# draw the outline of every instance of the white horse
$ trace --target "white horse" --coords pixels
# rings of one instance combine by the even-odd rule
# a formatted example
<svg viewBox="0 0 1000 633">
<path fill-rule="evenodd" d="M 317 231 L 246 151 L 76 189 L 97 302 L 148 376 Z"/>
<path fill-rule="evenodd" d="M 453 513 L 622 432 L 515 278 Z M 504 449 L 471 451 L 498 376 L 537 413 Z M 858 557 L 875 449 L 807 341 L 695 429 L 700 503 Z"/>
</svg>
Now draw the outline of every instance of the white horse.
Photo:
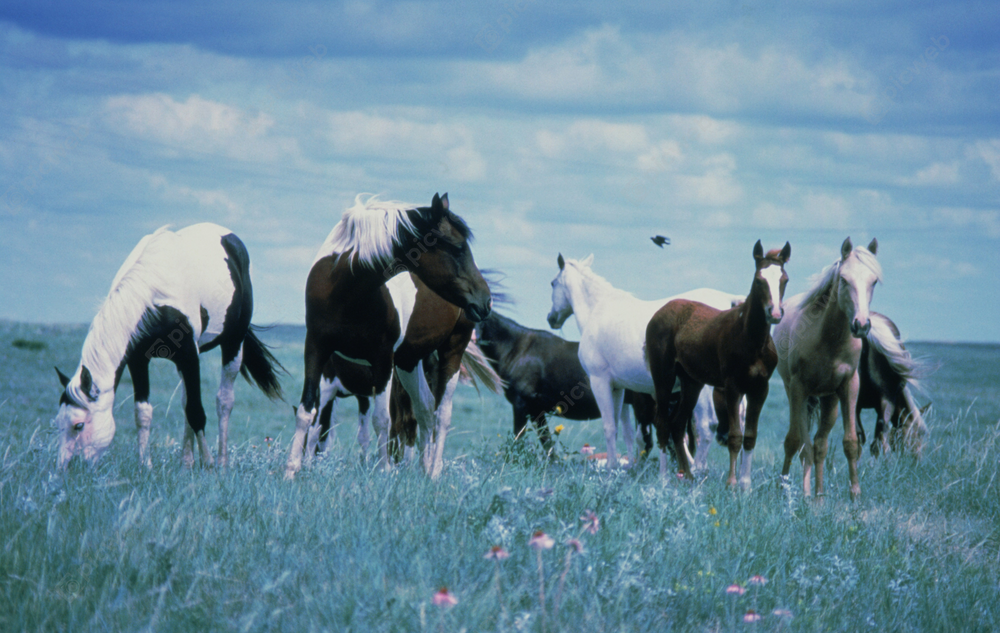
<svg viewBox="0 0 1000 633">
<path fill-rule="evenodd" d="M 643 301 L 625 291 L 614 288 L 609 282 L 592 271 L 593 254 L 583 260 L 565 260 L 560 253 L 557 260 L 560 272 L 552 282 L 552 308 L 547 318 L 552 329 L 560 329 L 570 315 L 575 315 L 581 335 L 579 354 L 582 365 L 589 375 L 593 393 L 600 409 L 607 450 L 609 468 L 617 467 L 616 436 L 618 421 L 622 422 L 627 458 L 634 463 L 634 435 L 627 408 L 623 407 L 624 389 L 654 395 L 654 384 L 646 363 L 644 352 L 646 328 L 653 315 L 669 301 L 680 298 L 698 301 L 720 310 L 729 309 L 745 300 L 745 296 L 704 288 L 654 301 Z M 706 389 L 696 411 L 700 462 L 691 459 L 686 443 L 675 449 L 688 453 L 688 462 L 704 465 L 710 438 L 708 423 L 715 415 L 705 409 L 712 403 L 711 390 Z M 660 452 L 660 474 L 666 473 L 666 456 Z"/>
<path fill-rule="evenodd" d="M 252 380 L 271 398 L 280 398 L 281 391 L 275 370 L 284 370 L 253 332 L 251 321 L 253 306 L 249 256 L 241 240 L 226 228 L 205 222 L 171 233 L 166 226 L 140 240 L 116 274 L 109 294 L 94 319 L 83 345 L 81 362 L 71 379 L 57 370 L 64 389 L 55 423 L 60 433 L 59 467 L 64 469 L 75 454 L 95 462 L 110 444 L 116 431 L 113 411 L 115 393 L 124 369 L 128 367 L 133 384 L 140 459 L 147 468 L 151 466 L 148 444 L 153 409 L 149 402 L 148 363 L 155 357 L 173 361 L 182 379 L 186 420 L 182 459 L 187 466 L 193 465 L 193 445 L 196 437 L 204 466 L 212 466 L 213 459 L 204 436 L 206 416 L 201 403 L 199 353 L 220 346 L 223 366 L 217 400 L 219 424 L 219 464 L 227 465 L 228 422 L 234 401 L 234 381 L 239 373 Z"/>
</svg>

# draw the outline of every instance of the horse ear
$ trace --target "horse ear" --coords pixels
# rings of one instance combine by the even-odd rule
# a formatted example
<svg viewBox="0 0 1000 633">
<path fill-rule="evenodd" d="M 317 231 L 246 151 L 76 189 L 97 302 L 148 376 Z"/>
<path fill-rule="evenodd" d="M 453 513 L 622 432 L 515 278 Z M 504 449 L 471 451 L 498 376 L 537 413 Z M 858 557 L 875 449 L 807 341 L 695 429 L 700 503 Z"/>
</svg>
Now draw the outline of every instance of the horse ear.
<svg viewBox="0 0 1000 633">
<path fill-rule="evenodd" d="M 753 251 L 753 255 L 755 260 L 759 260 L 763 259 L 764 254 L 762 244 L 759 238 L 754 247 Z"/>
<path fill-rule="evenodd" d="M 560 270 L 563 270 L 565 266 L 565 261 L 561 253 L 559 253 L 557 259 L 557 263 L 559 267 Z"/>
<path fill-rule="evenodd" d="M 56 366 L 54 370 L 58 373 L 59 380 L 63 388 L 64 388 L 69 384 L 70 378 L 64 374 Z"/>
<path fill-rule="evenodd" d="M 878 244 L 877 239 L 873 238 L 867 248 L 873 255 L 877 254 Z"/>
<path fill-rule="evenodd" d="M 97 401 L 97 395 L 95 387 L 93 383 L 92 376 L 89 370 L 86 366 L 83 366 L 81 370 L 80 379 L 80 390 L 87 396 L 90 401 Z"/>
<path fill-rule="evenodd" d="M 852 251 L 853 250 L 853 246 L 849 236 L 848 236 L 842 244 L 841 250 L 842 260 L 846 260 Z"/>
<path fill-rule="evenodd" d="M 780 257 L 783 264 L 787 262 L 790 258 L 791 249 L 790 244 L 787 240 L 786 243 L 782 249 L 780 253 Z"/>
<path fill-rule="evenodd" d="M 582 265 L 589 268 L 592 264 L 594 260 L 594 254 L 590 254 L 588 257 L 581 262 Z"/>
<path fill-rule="evenodd" d="M 449 204 L 448 193 L 446 192 L 441 198 L 441 202 L 442 208 L 446 211 L 450 210 L 449 209 Z"/>
</svg>

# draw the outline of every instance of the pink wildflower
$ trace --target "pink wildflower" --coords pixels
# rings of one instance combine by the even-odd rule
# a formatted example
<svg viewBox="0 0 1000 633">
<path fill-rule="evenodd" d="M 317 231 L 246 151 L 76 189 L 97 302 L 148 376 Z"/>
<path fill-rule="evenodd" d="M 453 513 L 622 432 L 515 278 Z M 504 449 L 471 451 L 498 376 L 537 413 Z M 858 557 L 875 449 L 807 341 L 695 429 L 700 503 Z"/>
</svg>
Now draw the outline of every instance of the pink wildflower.
<svg viewBox="0 0 1000 633">
<path fill-rule="evenodd" d="M 750 609 L 743 617 L 743 621 L 747 623 L 752 623 L 757 622 L 761 619 L 761 615 Z"/>
<path fill-rule="evenodd" d="M 431 602 L 436 606 L 447 607 L 452 607 L 458 603 L 457 598 L 445 587 L 441 587 L 434 595 Z"/>
<path fill-rule="evenodd" d="M 761 586 L 765 585 L 768 581 L 766 578 L 760 575 L 754 575 L 748 580 L 749 584 L 754 585 Z"/>
<path fill-rule="evenodd" d="M 551 549 L 555 543 L 554 539 L 546 534 L 542 531 L 536 531 L 529 541 L 529 546 L 536 550 Z"/>
<path fill-rule="evenodd" d="M 505 559 L 509 557 L 509 553 L 503 547 L 499 545 L 494 545 L 490 549 L 484 556 L 485 559 L 492 560 L 500 561 Z"/>
<path fill-rule="evenodd" d="M 588 444 L 584 444 L 584 445 L 580 450 L 581 454 L 586 455 L 591 455 L 593 454 L 595 449 L 591 446 Z"/>
<path fill-rule="evenodd" d="M 742 596 L 747 590 L 741 586 L 737 584 L 732 584 L 725 589 L 726 593 L 732 595 Z"/>
<path fill-rule="evenodd" d="M 579 554 L 584 554 L 584 547 L 583 543 L 579 539 L 572 538 L 565 542 L 567 546 L 572 549 L 574 553 Z"/>
<path fill-rule="evenodd" d="M 592 511 L 588 509 L 584 511 L 584 515 L 579 518 L 584 523 L 583 530 L 593 535 L 599 531 L 600 527 L 600 522 L 598 516 Z"/>
</svg>

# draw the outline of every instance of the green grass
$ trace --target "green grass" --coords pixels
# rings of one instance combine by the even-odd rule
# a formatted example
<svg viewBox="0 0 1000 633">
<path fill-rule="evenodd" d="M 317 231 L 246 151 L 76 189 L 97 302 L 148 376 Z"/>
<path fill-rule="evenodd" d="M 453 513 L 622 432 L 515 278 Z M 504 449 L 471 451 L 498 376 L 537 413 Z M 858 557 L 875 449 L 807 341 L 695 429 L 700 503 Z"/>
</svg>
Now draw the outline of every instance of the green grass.
<svg viewBox="0 0 1000 633">
<path fill-rule="evenodd" d="M 694 486 L 658 481 L 654 460 L 628 472 L 595 471 L 573 453 L 585 442 L 604 447 L 598 422 L 564 423 L 562 463 L 539 460 L 536 439 L 512 445 L 509 407 L 502 399 L 459 389 L 442 480 L 431 483 L 411 466 L 387 474 L 360 460 L 354 440 L 356 407 L 343 400 L 336 448 L 289 483 L 281 480 L 301 377 L 302 329 L 277 327 L 265 336 L 292 374 L 284 382 L 288 403 L 271 403 L 245 383 L 238 384 L 230 438 L 232 467 L 226 472 L 183 469 L 180 462 L 181 415 L 172 365 L 153 364 L 153 470 L 139 468 L 127 376 L 118 392 L 117 439 L 96 468 L 76 463 L 64 477 L 55 476 L 54 432 L 50 425 L 60 391 L 52 364 L 68 373 L 76 367 L 85 327 L 0 324 L 0 631 L 276 630 L 389 631 L 726 631 L 730 630 L 859 631 L 1000 630 L 1000 347 L 919 344 L 912 347 L 942 365 L 926 385 L 935 402 L 929 442 L 921 462 L 895 455 L 874 460 L 866 450 L 861 463 L 862 498 L 847 501 L 847 473 L 837 428 L 831 445 L 826 503 L 804 502 L 798 487 L 777 487 L 787 415 L 784 392 L 776 379 L 763 415 L 751 494 L 733 493 L 723 486 L 727 458 L 719 447 L 711 450 L 709 479 Z M 203 358 L 203 392 L 214 445 L 214 392 L 220 370 L 217 352 Z M 554 536 L 557 546 L 542 553 L 547 619 L 539 606 L 539 560 L 527 542 L 537 529 Z M 586 553 L 570 558 L 559 610 L 554 603 L 566 562 L 566 539 L 579 536 Z M 580 515 L 588 508 L 599 514 L 601 531 L 581 535 Z M 444 585 L 459 599 L 450 610 L 432 605 L 431 596 Z M 511 558 L 498 563 L 483 558 L 492 544 L 504 545 Z M 750 608 L 764 616 L 756 625 L 742 622 Z M 747 587 L 743 596 L 725 593 L 733 582 Z M 761 587 L 746 582 L 756 573 L 769 580 Z M 790 610 L 791 620 L 772 615 L 775 608 Z M 17 340 L 42 342 L 45 346 L 12 344 Z"/>
</svg>

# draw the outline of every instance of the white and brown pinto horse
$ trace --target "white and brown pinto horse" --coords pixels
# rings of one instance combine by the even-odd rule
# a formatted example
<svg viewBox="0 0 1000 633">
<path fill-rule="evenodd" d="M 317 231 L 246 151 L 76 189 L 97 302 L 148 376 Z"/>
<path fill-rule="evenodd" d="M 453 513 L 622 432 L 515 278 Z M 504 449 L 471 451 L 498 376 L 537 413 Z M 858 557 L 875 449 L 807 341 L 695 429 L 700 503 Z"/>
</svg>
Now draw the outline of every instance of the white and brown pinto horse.
<svg viewBox="0 0 1000 633">
<path fill-rule="evenodd" d="M 872 240 L 868 247 L 854 247 L 848 237 L 841 246 L 841 257 L 816 277 L 810 290 L 789 299 L 785 306 L 786 316 L 774 333 L 779 355 L 778 371 L 783 380 L 789 403 L 789 430 L 784 442 L 785 454 L 782 476 L 787 478 L 793 458 L 799 453 L 803 466 L 803 489 L 806 496 L 811 496 L 812 471 L 815 464 L 816 496 L 822 496 L 825 492 L 823 479 L 825 460 L 828 450 L 828 436 L 836 421 L 839 403 L 844 428 L 843 449 L 848 461 L 851 498 L 860 494 L 857 464 L 860 448 L 856 425 L 856 407 L 859 389 L 858 367 L 864 336 L 875 336 L 878 341 L 884 334 L 883 328 L 872 329 L 870 305 L 876 283 L 882 279 L 882 269 L 876 258 L 877 240 Z M 815 437 L 811 443 L 807 399 L 813 396 L 820 397 L 820 420 Z"/>
<path fill-rule="evenodd" d="M 461 308 L 473 323 L 489 315 L 492 303 L 489 287 L 476 266 L 469 244 L 472 233 L 462 219 L 450 211 L 448 197 L 435 195 L 429 208 L 359 197 L 329 234 L 311 267 L 306 286 L 305 378 L 301 401 L 296 413 L 296 428 L 286 469 L 286 478 L 292 478 L 300 468 L 307 435 L 316 418 L 320 399 L 320 383 L 325 366 L 332 362 L 335 375 L 353 380 L 345 386 L 350 393 L 373 396 L 373 425 L 378 435 L 380 457 L 388 468 L 388 441 L 389 424 L 386 388 L 394 369 L 419 410 L 421 463 L 426 474 L 435 479 L 443 467 L 441 456 L 446 435 L 445 417 L 431 414 L 440 401 L 427 384 L 420 360 L 452 339 L 471 338 L 471 332 L 455 334 L 458 310 L 453 321 L 443 320 L 428 322 L 406 345 L 399 312 L 385 283 L 400 272 L 411 272 L 445 301 Z"/>
<path fill-rule="evenodd" d="M 474 324 L 465 317 L 461 309 L 445 301 L 411 273 L 396 275 L 385 284 L 400 317 L 400 326 L 405 338 L 396 352 L 397 362 L 405 361 L 407 354 L 424 354 L 429 339 L 442 342 L 438 347 L 423 355 L 417 366 L 423 366 L 425 381 L 434 397 L 433 401 L 413 403 L 395 374 L 390 387 L 390 398 L 379 400 L 383 406 L 389 401 L 391 418 L 390 444 L 396 429 L 407 447 L 415 444 L 419 424 L 418 415 L 436 415 L 441 419 L 440 426 L 449 428 L 454 389 L 463 372 L 474 385 L 477 380 L 495 393 L 501 393 L 502 381 L 489 365 L 482 353 L 469 339 Z M 358 401 L 358 418 L 357 439 L 363 457 L 367 454 L 370 443 L 369 427 L 373 411 L 370 397 L 352 392 L 349 386 L 364 385 L 369 378 L 368 368 L 342 359 L 335 354 L 326 365 L 320 385 L 319 414 L 308 435 L 305 459 L 327 450 L 331 429 L 336 423 L 336 403 L 339 398 L 354 396 Z M 439 329 L 441 323 L 454 323 L 451 335 L 443 339 L 439 336 L 428 337 L 428 331 Z M 460 367 L 456 369 L 456 358 Z"/>
<path fill-rule="evenodd" d="M 623 407 L 625 390 L 655 395 L 655 385 L 644 358 L 646 327 L 652 315 L 671 299 L 688 298 L 721 308 L 728 308 L 744 299 L 740 296 L 705 288 L 654 301 L 643 301 L 625 291 L 614 288 L 609 282 L 592 271 L 593 254 L 584 260 L 565 260 L 560 253 L 557 259 L 560 271 L 552 283 L 552 308 L 547 318 L 550 327 L 558 330 L 571 315 L 575 315 L 581 334 L 579 358 L 590 379 L 590 386 L 600 411 L 605 436 L 609 468 L 617 467 L 616 430 L 621 420 L 626 449 L 626 456 L 631 464 L 635 462 L 633 429 L 628 409 Z M 700 438 L 698 451 L 709 445 L 709 436 Z M 665 454 L 661 450 L 660 461 L 661 472 L 666 468 Z M 706 424 L 695 427 L 708 436 Z M 680 440 L 684 452 L 689 452 L 688 443 Z"/>
<path fill-rule="evenodd" d="M 717 387 L 715 402 L 720 422 L 719 436 L 727 437 L 730 459 L 727 485 L 736 486 L 736 462 L 741 449 L 744 453 L 739 482 L 744 489 L 750 488 L 750 475 L 760 413 L 768 393 L 768 381 L 777 363 L 777 355 L 770 334 L 770 326 L 782 320 L 781 298 L 788 279 L 783 267 L 790 257 L 790 244 L 765 254 L 759 239 L 752 250 L 756 268 L 750 292 L 742 304 L 724 311 L 696 301 L 680 299 L 669 302 L 652 317 L 646 329 L 646 352 L 649 369 L 656 387 L 657 412 L 655 423 L 661 452 L 665 449 L 668 435 L 672 436 L 675 446 L 682 445 L 686 424 L 705 385 Z M 681 402 L 670 415 L 659 403 L 667 401 L 678 378 L 681 384 Z M 678 451 L 677 460 L 684 477 L 693 479 L 686 453 Z M 745 429 L 740 428 L 738 414 L 741 398 L 747 399 Z M 661 476 L 666 474 L 661 460 Z"/>
<path fill-rule="evenodd" d="M 239 373 L 252 380 L 272 399 L 282 395 L 275 371 L 282 368 L 255 335 L 251 322 L 253 303 L 249 257 L 241 240 L 228 229 L 204 222 L 171 233 L 166 226 L 140 240 L 116 274 L 109 294 L 94 319 L 83 345 L 81 363 L 71 378 L 58 372 L 64 389 L 55 421 L 60 436 L 59 467 L 64 469 L 75 454 L 95 462 L 112 441 L 116 429 L 113 413 L 116 388 L 127 366 L 133 383 L 140 459 L 145 466 L 151 466 L 148 444 L 152 417 L 148 365 L 154 357 L 173 361 L 182 379 L 186 424 L 182 459 L 187 466 L 193 465 L 193 444 L 196 437 L 203 465 L 211 466 L 214 461 L 205 438 L 206 415 L 202 405 L 199 354 L 218 346 L 222 352 L 222 373 L 217 399 L 219 426 L 219 465 L 227 466 L 228 423 L 234 400 L 234 381 Z"/>
</svg>

